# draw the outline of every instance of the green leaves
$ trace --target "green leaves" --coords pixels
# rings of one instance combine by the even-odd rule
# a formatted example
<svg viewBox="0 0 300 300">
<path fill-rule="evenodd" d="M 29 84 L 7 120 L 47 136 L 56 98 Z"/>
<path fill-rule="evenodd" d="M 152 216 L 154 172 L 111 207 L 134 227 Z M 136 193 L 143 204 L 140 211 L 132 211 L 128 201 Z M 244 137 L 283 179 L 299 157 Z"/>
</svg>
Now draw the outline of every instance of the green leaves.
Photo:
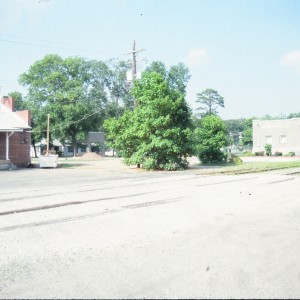
<svg viewBox="0 0 300 300">
<path fill-rule="evenodd" d="M 252 138 L 253 133 L 252 122 L 253 118 L 249 118 L 251 119 L 246 119 L 244 122 L 244 129 L 242 135 L 242 142 L 244 146 L 248 146 L 252 147 L 253 143 L 253 136 Z"/>
<path fill-rule="evenodd" d="M 201 111 L 200 116 L 210 115 L 213 114 L 217 114 L 217 108 L 220 107 L 224 107 L 224 101 L 223 97 L 219 95 L 217 91 L 212 89 L 207 89 L 202 92 L 197 94 L 197 98 L 196 102 L 200 103 L 202 105 L 196 109 Z"/>
<path fill-rule="evenodd" d="M 175 90 L 183 95 L 185 94 L 187 83 L 191 77 L 189 73 L 189 69 L 182 63 L 178 63 L 177 65 L 171 66 L 169 71 L 168 71 L 163 63 L 159 61 L 154 61 L 156 62 L 152 62 L 150 66 L 146 69 L 146 72 L 155 72 L 161 75 L 164 80 L 167 84 L 172 90 Z"/>
<path fill-rule="evenodd" d="M 193 150 L 191 136 L 191 113 L 183 96 L 177 89 L 173 89 L 163 77 L 163 76 L 156 72 L 145 72 L 141 80 L 136 82 L 132 90 L 137 106 L 133 111 L 126 111 L 123 116 L 118 119 L 112 119 L 105 121 L 104 126 L 107 132 L 107 136 L 111 146 L 118 150 L 120 155 L 124 157 L 124 162 L 129 165 L 138 164 L 142 165 L 144 169 L 167 170 L 173 170 L 185 168 L 187 166 L 186 157 L 192 154 Z"/>
<path fill-rule="evenodd" d="M 227 145 L 228 140 L 227 133 L 227 129 L 225 124 L 220 117 L 213 115 L 208 115 L 201 119 L 200 126 L 195 129 L 195 145 L 197 154 L 202 163 L 217 163 L 224 162 L 225 158 L 221 150 L 222 147 Z"/>
<path fill-rule="evenodd" d="M 26 105 L 32 112 L 32 116 L 35 125 L 33 129 L 37 140 L 45 136 L 46 122 L 46 116 L 50 113 L 52 138 L 57 138 L 63 143 L 67 141 L 71 142 L 74 146 L 87 135 L 89 131 L 97 131 L 101 130 L 104 118 L 108 116 L 115 116 L 121 113 L 123 110 L 120 103 L 126 106 L 130 101 L 129 93 L 127 89 L 126 72 L 130 66 L 124 62 L 120 62 L 110 68 L 108 65 L 103 62 L 94 60 L 88 60 L 78 57 L 69 57 L 64 59 L 57 55 L 46 55 L 43 59 L 34 63 L 27 72 L 20 75 L 19 82 L 29 88 L 28 94 L 25 100 Z"/>
</svg>

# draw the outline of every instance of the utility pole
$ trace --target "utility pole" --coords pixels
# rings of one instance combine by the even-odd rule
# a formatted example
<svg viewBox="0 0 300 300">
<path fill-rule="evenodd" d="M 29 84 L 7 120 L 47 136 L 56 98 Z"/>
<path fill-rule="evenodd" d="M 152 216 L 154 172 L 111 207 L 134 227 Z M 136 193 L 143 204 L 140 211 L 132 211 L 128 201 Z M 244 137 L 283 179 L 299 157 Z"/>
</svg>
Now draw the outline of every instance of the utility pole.
<svg viewBox="0 0 300 300">
<path fill-rule="evenodd" d="M 147 60 L 145 59 L 137 60 L 136 57 L 137 53 L 141 52 L 146 50 L 147 49 L 142 49 L 136 50 L 136 46 L 135 39 L 133 43 L 133 48 L 132 52 L 126 53 L 125 55 L 133 54 L 132 55 L 132 62 L 131 79 L 130 76 L 127 76 L 127 80 L 130 81 L 132 81 L 137 78 L 137 62 L 140 61 Z"/>
<path fill-rule="evenodd" d="M 136 79 L 138 78 L 137 67 L 137 62 L 141 61 L 146 60 L 145 58 L 143 59 L 138 60 L 136 59 L 137 53 L 141 52 L 146 50 L 147 49 L 142 49 L 136 50 L 136 46 L 135 39 L 133 43 L 133 48 L 132 52 L 127 53 L 124 55 L 132 55 L 132 70 L 127 72 L 127 80 L 128 82 L 132 82 Z M 136 105 L 136 103 L 134 99 L 134 108 Z"/>
<path fill-rule="evenodd" d="M 47 123 L 47 145 L 46 156 L 50 155 L 49 154 L 49 142 L 50 134 L 49 136 L 50 126 L 50 114 L 48 114 Z"/>
<path fill-rule="evenodd" d="M 132 56 L 133 54 L 132 63 L 132 71 L 133 79 L 135 79 L 137 74 L 136 63 L 136 54 L 135 45 L 135 41 L 134 39 L 133 47 Z"/>
</svg>

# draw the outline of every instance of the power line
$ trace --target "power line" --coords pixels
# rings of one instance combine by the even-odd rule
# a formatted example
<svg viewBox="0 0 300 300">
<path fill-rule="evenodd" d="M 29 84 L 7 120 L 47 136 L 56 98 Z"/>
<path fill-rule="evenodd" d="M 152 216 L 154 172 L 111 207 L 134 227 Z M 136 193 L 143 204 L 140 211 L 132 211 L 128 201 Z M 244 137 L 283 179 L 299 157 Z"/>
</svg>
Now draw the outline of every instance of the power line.
<svg viewBox="0 0 300 300">
<path fill-rule="evenodd" d="M 81 122 L 81 121 L 86 119 L 96 114 L 101 112 L 101 110 L 97 110 L 99 111 L 95 111 L 94 113 L 87 115 L 80 119 L 79 120 L 68 123 L 67 126 L 68 126 Z M 37 132 L 45 132 L 46 130 L 39 131 L 35 130 L 31 130 L 33 131 L 29 131 L 34 133 Z M 54 132 L 58 130 L 58 128 L 55 129 L 50 131 L 53 132 L 54 130 Z"/>
<path fill-rule="evenodd" d="M 79 48 L 74 45 L 70 46 L 68 46 L 56 41 L 48 41 L 40 39 L 32 38 L 32 37 L 16 35 L 10 34 L 0 33 L 1 39 L 0 37 L 0 42 L 15 44 L 19 45 L 23 45 L 35 47 L 46 48 L 51 48 L 65 50 L 65 49 L 74 50 L 90 50 L 90 48 Z M 142 51 L 144 51 L 147 49 L 143 49 L 135 50 L 135 40 L 133 46 L 133 51 L 114 57 L 106 59 L 105 61 L 109 62 L 113 60 L 120 59 L 121 59 L 122 56 L 132 54 L 133 56 L 132 61 L 134 73 L 136 76 L 136 62 L 141 61 L 147 59 L 136 60 L 136 54 Z M 30 40 L 34 42 L 29 42 L 25 40 Z M 45 1 L 50 1 L 48 0 L 42 0 Z M 15 40 L 15 39 L 19 39 L 20 40 Z M 4 37 L 9 37 L 7 38 Z"/>
<path fill-rule="evenodd" d="M 15 41 L 6 39 L 0 39 L 1 42 L 9 43 L 13 44 L 17 44 L 29 46 L 35 47 L 46 48 L 51 48 L 63 50 L 69 49 L 70 50 L 80 50 L 71 47 L 53 46 L 49 45 L 45 45 L 32 43 L 19 41 Z M 87 50 L 89 49 L 84 49 Z M 81 50 L 83 50 L 82 48 Z"/>
<path fill-rule="evenodd" d="M 5 39 L 1 38 L 0 41 L 1 42 L 19 45 L 23 45 L 28 46 L 42 48 L 48 48 L 64 50 L 69 50 L 84 51 L 88 51 L 91 49 L 83 48 L 79 49 L 79 48 L 72 47 L 68 47 L 57 45 L 59 46 L 42 44 L 28 42 L 26 41 L 18 41 L 7 39 Z M 117 56 L 104 60 L 105 63 L 110 63 L 115 60 L 120 59 L 121 59 L 122 55 L 118 55 L 120 56 Z M 30 38 L 26 38 L 26 39 L 30 39 L 43 42 L 43 41 Z M 21 37 L 20 37 L 18 38 L 23 38 Z"/>
<path fill-rule="evenodd" d="M 54 41 L 44 40 L 30 37 L 26 36 L 23 36 L 11 34 L 1 33 L 1 36 L 4 36 L 9 38 L 13 38 L 24 39 L 31 40 L 39 42 L 48 42 L 54 44 L 60 44 L 60 42 Z"/>
</svg>

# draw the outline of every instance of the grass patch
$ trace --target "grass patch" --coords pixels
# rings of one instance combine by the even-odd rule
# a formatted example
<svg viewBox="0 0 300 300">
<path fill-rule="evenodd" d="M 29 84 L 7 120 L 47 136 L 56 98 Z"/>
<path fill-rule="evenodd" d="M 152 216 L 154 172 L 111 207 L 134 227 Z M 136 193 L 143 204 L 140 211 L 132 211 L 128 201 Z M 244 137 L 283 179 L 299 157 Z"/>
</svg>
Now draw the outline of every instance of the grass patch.
<svg viewBox="0 0 300 300">
<path fill-rule="evenodd" d="M 215 174 L 230 174 L 232 175 L 239 174 L 256 173 L 269 171 L 283 169 L 293 168 L 300 167 L 300 161 L 294 161 L 290 162 L 254 162 L 244 163 L 240 165 L 233 165 L 221 166 L 216 170 L 211 173 Z"/>
</svg>

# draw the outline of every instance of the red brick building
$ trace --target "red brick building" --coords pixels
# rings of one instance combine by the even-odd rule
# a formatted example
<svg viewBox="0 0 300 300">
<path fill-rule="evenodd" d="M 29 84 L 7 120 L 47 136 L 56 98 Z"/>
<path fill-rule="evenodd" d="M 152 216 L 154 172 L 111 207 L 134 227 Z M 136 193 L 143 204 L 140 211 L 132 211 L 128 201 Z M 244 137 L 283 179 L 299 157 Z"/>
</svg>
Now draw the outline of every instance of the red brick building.
<svg viewBox="0 0 300 300">
<path fill-rule="evenodd" d="M 1 162 L 3 167 L 5 164 L 12 163 L 18 167 L 27 166 L 30 162 L 30 153 L 31 137 L 30 128 L 31 118 L 30 111 L 26 110 L 20 111 L 15 111 L 14 104 L 14 99 L 10 97 L 3 97 L 0 102 L 0 164 Z"/>
</svg>

